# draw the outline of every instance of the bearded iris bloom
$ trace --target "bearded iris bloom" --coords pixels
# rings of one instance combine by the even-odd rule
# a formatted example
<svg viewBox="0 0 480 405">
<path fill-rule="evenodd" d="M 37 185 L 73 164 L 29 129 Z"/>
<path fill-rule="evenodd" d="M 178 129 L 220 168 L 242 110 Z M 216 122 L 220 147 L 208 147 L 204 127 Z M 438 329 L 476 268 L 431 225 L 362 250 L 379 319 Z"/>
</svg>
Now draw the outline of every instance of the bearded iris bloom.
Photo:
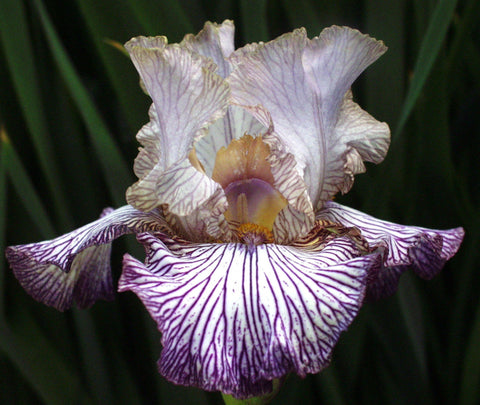
<svg viewBox="0 0 480 405">
<path fill-rule="evenodd" d="M 136 135 L 141 147 L 133 169 L 139 180 L 126 191 L 128 205 L 115 210 L 106 208 L 99 220 L 54 240 L 7 248 L 7 257 L 18 281 L 35 299 L 63 311 L 75 303 L 86 308 L 98 299 L 113 299 L 114 291 L 109 261 L 112 239 L 133 232 L 146 249 L 145 263 L 125 254 L 118 290 L 136 293 L 159 326 L 163 347 L 159 363 L 159 372 L 174 383 L 221 391 L 242 399 L 271 392 L 273 380 L 294 372 L 301 376 L 319 372 L 328 365 L 335 343 L 357 314 L 365 298 L 378 299 L 394 292 L 401 274 L 408 269 L 429 280 L 458 249 L 464 234 L 461 228 L 442 231 L 389 223 L 331 201 L 335 194 L 349 191 L 355 174 L 365 171 L 364 161 L 380 163 L 388 150 L 390 135 L 388 126 L 374 119 L 353 101 L 350 88 L 355 79 L 387 49 L 382 43 L 348 27 L 330 27 L 311 40 L 301 28 L 267 43 L 253 44 L 234 50 L 234 23 L 227 21 L 220 25 L 208 23 L 197 36 L 187 35 L 181 43 L 169 45 L 165 37 L 135 37 L 125 45 L 140 75 L 142 86 L 152 99 L 149 122 Z"/>
</svg>

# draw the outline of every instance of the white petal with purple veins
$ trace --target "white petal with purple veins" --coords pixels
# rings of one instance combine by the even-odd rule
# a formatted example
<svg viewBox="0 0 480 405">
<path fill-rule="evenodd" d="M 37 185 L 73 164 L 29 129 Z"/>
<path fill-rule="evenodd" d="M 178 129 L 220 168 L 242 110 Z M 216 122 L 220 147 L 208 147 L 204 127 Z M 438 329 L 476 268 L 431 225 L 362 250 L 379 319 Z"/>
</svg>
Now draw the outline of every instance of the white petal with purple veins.
<svg viewBox="0 0 480 405">
<path fill-rule="evenodd" d="M 328 200 L 339 191 L 345 193 L 349 191 L 353 184 L 355 174 L 365 172 L 364 160 L 378 164 L 385 158 L 390 142 L 390 131 L 388 125 L 375 119 L 365 111 L 360 108 L 352 99 L 352 93 L 348 91 L 342 102 L 337 123 L 334 128 L 331 140 L 331 148 L 326 158 L 327 175 L 324 180 L 319 203 L 316 208 L 320 209 L 324 202 Z"/>
<path fill-rule="evenodd" d="M 82 307 L 90 306 L 97 298 L 111 299 L 113 293 L 110 269 L 110 242 L 117 237 L 128 233 L 152 231 L 159 232 L 166 229 L 165 220 L 155 212 L 146 214 L 129 206 L 125 206 L 117 210 L 105 209 L 101 218 L 94 222 L 67 234 L 49 241 L 8 247 L 6 251 L 6 256 L 13 270 L 16 277 L 25 289 L 36 299 L 63 311 L 71 306 L 73 298 Z"/>
<path fill-rule="evenodd" d="M 373 297 L 380 297 L 391 294 L 395 289 L 400 273 L 411 267 L 421 278 L 430 279 L 438 273 L 446 262 L 456 253 L 463 239 L 464 231 L 461 227 L 447 230 L 436 230 L 413 226 L 405 226 L 377 219 L 360 211 L 329 201 L 317 215 L 317 219 L 326 219 L 334 222 L 338 222 L 345 226 L 351 226 L 359 229 L 371 248 L 377 247 L 384 251 L 383 260 L 383 267 L 379 274 L 378 285 L 374 282 L 369 288 Z M 386 287 L 388 291 L 378 291 L 382 286 Z"/>
<path fill-rule="evenodd" d="M 384 43 L 361 33 L 357 30 L 346 27 L 333 26 L 323 30 L 319 36 L 314 38 L 307 43 L 302 57 L 306 78 L 315 94 L 320 100 L 322 125 L 327 134 L 330 134 L 338 119 L 338 113 L 345 95 L 355 80 L 367 67 L 378 59 L 387 49 Z"/>
<path fill-rule="evenodd" d="M 202 242 L 218 240 L 227 241 L 232 240 L 231 230 L 223 214 L 227 208 L 227 201 L 224 193 L 221 188 L 209 199 L 203 204 L 196 208 L 193 212 L 186 216 L 177 216 L 166 213 L 166 219 L 170 225 L 174 228 L 181 238 L 194 242 Z"/>
<path fill-rule="evenodd" d="M 226 19 L 222 24 L 218 24 L 209 22 L 205 23 L 204 27 L 197 35 L 187 34 L 180 45 L 204 56 L 211 58 L 218 68 L 217 74 L 225 78 L 230 74 L 230 65 L 227 59 L 234 50 L 234 33 L 235 29 L 232 21 Z"/>
<path fill-rule="evenodd" d="M 181 216 L 185 216 L 190 214 L 203 204 L 219 190 L 220 186 L 192 165 L 190 161 L 187 159 L 174 164 L 164 172 L 158 164 L 147 176 L 128 188 L 126 196 L 128 203 L 138 209 L 147 212 L 152 210 L 158 207 L 162 204 L 167 204 L 170 211 Z"/>
<path fill-rule="evenodd" d="M 362 159 L 378 161 L 385 155 L 390 133 L 386 124 L 368 121 L 362 116 L 364 128 L 350 131 L 343 124 L 350 120 L 346 117 L 341 118 L 343 101 L 351 84 L 362 71 L 386 50 L 384 44 L 347 27 L 332 27 L 323 31 L 319 37 L 308 40 L 304 29 L 297 30 L 265 44 L 259 44 L 236 51 L 231 58 L 235 68 L 229 80 L 234 100 L 245 105 L 262 105 L 272 115 L 275 131 L 297 160 L 299 173 L 304 174 L 311 200 L 315 206 L 320 206 L 337 191 L 346 189 L 345 180 L 363 168 Z M 375 148 L 370 152 L 366 152 L 369 147 Z M 342 111 L 350 113 L 351 108 Z M 381 158 L 375 158 L 380 151 Z"/>
<path fill-rule="evenodd" d="M 332 350 L 340 334 L 351 323 L 362 303 L 368 270 L 378 265 L 377 255 L 358 257 L 353 243 L 348 238 L 338 238 L 321 252 L 310 253 L 291 247 L 276 245 L 249 246 L 241 244 L 166 245 L 152 235 L 145 234 L 138 237 L 147 249 L 146 266 L 126 254 L 123 273 L 119 283 L 119 291 L 132 290 L 139 296 L 157 323 L 162 335 L 163 350 L 159 362 L 160 372 L 171 381 L 181 384 L 197 386 L 207 390 L 218 390 L 242 398 L 269 392 L 272 380 L 293 371 L 301 375 L 318 372 L 328 364 Z"/>
<path fill-rule="evenodd" d="M 308 162 L 318 162 L 321 157 L 321 146 L 318 138 L 316 126 L 316 113 L 312 98 L 312 92 L 308 89 L 301 60 L 302 53 L 307 40 L 305 29 L 300 29 L 284 35 L 271 42 L 253 47 L 249 46 L 247 52 L 242 49 L 235 51 L 231 58 L 235 68 L 228 80 L 230 84 L 234 100 L 243 105 L 248 105 L 252 106 L 261 105 L 269 112 L 274 123 L 275 131 L 285 144 L 286 148 L 296 157 L 299 165 L 298 171 L 302 174 Z M 265 126 L 269 126 L 268 118 L 260 110 L 257 117 Z"/>
<path fill-rule="evenodd" d="M 144 147 L 140 152 L 135 172 L 140 175 L 140 179 L 127 192 L 128 203 L 144 211 L 149 211 L 163 204 L 168 204 L 171 211 L 179 215 L 187 215 L 203 202 L 215 191 L 216 187 L 205 175 L 195 176 L 195 168 L 189 163 L 188 156 L 195 141 L 204 136 L 209 126 L 225 114 L 228 105 L 230 94 L 228 86 L 222 77 L 212 72 L 217 68 L 211 60 L 176 44 L 162 47 L 149 46 L 150 42 L 158 42 L 157 38 L 138 37 L 131 40 L 125 45 L 155 105 L 150 111 L 151 121 L 139 132 L 138 139 Z M 181 193 L 170 193 L 164 194 L 161 188 L 165 189 L 177 175 L 179 182 L 185 182 L 186 169 L 192 179 L 191 184 Z M 201 183 L 202 193 L 193 193 L 192 189 Z M 190 172 L 185 168 L 190 165 Z"/>
<path fill-rule="evenodd" d="M 254 136 L 265 133 L 268 129 L 255 118 L 250 112 L 238 105 L 230 105 L 225 116 L 218 120 L 209 127 L 208 134 L 195 143 L 195 148 L 198 158 L 202 164 L 207 174 L 211 177 L 217 153 L 222 147 L 227 147 L 232 140 L 241 138 L 243 135 L 248 134 Z"/>
<path fill-rule="evenodd" d="M 70 308 L 75 301 L 80 308 L 88 308 L 99 299 L 110 300 L 114 299 L 114 290 L 110 268 L 111 243 L 99 246 L 94 246 L 87 248 L 76 256 L 68 273 L 63 272 L 58 266 L 32 261 L 31 267 L 14 267 L 14 273 L 22 286 L 34 299 L 62 311 Z"/>
</svg>

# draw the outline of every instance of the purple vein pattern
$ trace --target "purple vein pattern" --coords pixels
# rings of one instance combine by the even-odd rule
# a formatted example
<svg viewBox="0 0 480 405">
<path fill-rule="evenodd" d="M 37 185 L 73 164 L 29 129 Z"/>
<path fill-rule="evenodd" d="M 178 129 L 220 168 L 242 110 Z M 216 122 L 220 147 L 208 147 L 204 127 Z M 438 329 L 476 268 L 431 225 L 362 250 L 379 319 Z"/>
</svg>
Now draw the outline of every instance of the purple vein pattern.
<svg viewBox="0 0 480 405">
<path fill-rule="evenodd" d="M 457 228 L 446 230 L 435 230 L 413 226 L 405 226 L 378 219 L 357 210 L 332 202 L 327 202 L 324 209 L 319 212 L 317 218 L 326 219 L 349 226 L 358 228 L 371 247 L 384 250 L 382 268 L 374 282 L 369 285 L 367 293 L 369 299 L 377 299 L 385 297 L 391 294 L 397 289 L 399 276 L 410 267 L 417 275 L 425 279 L 431 279 L 442 269 L 446 261 L 455 255 L 464 236 L 464 228 Z"/>
<path fill-rule="evenodd" d="M 332 351 L 342 331 L 347 330 L 366 298 L 376 299 L 395 292 L 400 275 L 410 267 L 421 277 L 431 279 L 458 250 L 464 234 L 461 228 L 442 231 L 390 223 L 329 201 L 338 192 L 346 193 L 353 185 L 355 175 L 366 170 L 364 161 L 381 163 L 391 142 L 388 125 L 376 120 L 354 102 L 350 87 L 360 73 L 386 51 L 384 43 L 347 27 L 330 27 L 311 40 L 303 28 L 268 42 L 251 44 L 234 51 L 234 24 L 229 20 L 221 24 L 207 23 L 198 36 L 188 35 L 180 44 L 169 44 L 165 37 L 136 37 L 125 45 L 140 76 L 144 90 L 151 96 L 150 121 L 136 135 L 141 146 L 133 168 L 139 180 L 125 192 L 129 206 L 105 210 L 99 220 L 52 240 L 7 248 L 6 256 L 19 282 L 35 299 L 63 311 L 75 303 L 84 309 L 98 299 L 113 299 L 114 290 L 110 265 L 111 241 L 122 235 L 133 232 L 146 249 L 145 264 L 126 254 L 118 291 L 134 291 L 143 302 L 161 331 L 163 348 L 158 369 L 168 380 L 246 398 L 272 392 L 272 381 L 293 372 L 301 376 L 319 372 L 329 364 Z M 254 188 L 264 176 L 288 204 L 266 227 L 258 216 L 242 215 L 242 220 L 229 220 L 227 190 L 236 181 Z M 260 137 L 268 151 L 257 158 L 255 154 L 237 147 L 233 166 L 217 164 L 218 151 L 246 135 Z M 245 213 L 254 206 L 246 191 L 236 201 Z M 230 180 L 224 185 L 213 173 L 219 170 Z M 248 172 L 248 179 L 236 176 Z"/>
<path fill-rule="evenodd" d="M 38 243 L 7 247 L 6 256 L 10 263 L 16 277 L 28 293 L 38 300 L 63 311 L 71 307 L 74 299 L 81 308 L 88 307 L 98 299 L 113 299 L 114 290 L 111 276 L 110 263 L 111 241 L 124 234 L 148 231 L 152 232 L 159 231 L 165 228 L 165 220 L 155 211 L 146 214 L 129 206 L 125 206 L 115 210 L 108 208 L 103 211 L 101 218 L 94 222 L 55 239 Z"/>
<path fill-rule="evenodd" d="M 338 238 L 323 250 L 312 254 L 292 247 L 270 244 L 251 247 L 241 244 L 215 244 L 166 246 L 162 241 L 149 234 L 142 234 L 139 239 L 147 248 L 146 265 L 126 254 L 123 273 L 119 283 L 119 291 L 132 290 L 139 296 L 157 323 L 162 335 L 163 350 L 159 362 L 159 370 L 167 379 L 180 384 L 198 386 L 208 390 L 219 390 L 241 397 L 262 394 L 271 390 L 271 380 L 293 371 L 302 376 L 320 371 L 328 364 L 332 350 L 341 332 L 347 328 L 359 309 L 364 296 L 369 269 L 379 265 L 378 255 L 356 257 L 358 253 L 352 241 L 346 238 Z"/>
</svg>

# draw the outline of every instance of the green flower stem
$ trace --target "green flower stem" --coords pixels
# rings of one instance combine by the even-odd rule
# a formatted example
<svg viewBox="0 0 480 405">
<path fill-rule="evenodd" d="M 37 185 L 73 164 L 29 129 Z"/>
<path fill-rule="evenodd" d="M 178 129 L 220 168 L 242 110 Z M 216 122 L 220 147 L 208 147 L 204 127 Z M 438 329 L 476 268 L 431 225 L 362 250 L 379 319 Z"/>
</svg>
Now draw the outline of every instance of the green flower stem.
<svg viewBox="0 0 480 405">
<path fill-rule="evenodd" d="M 280 389 L 281 385 L 282 385 L 283 379 L 274 379 L 273 382 L 273 389 L 271 393 L 258 397 L 254 397 L 242 400 L 234 397 L 230 395 L 222 393 L 222 395 L 225 405 L 265 405 L 269 403 L 277 394 Z"/>
</svg>

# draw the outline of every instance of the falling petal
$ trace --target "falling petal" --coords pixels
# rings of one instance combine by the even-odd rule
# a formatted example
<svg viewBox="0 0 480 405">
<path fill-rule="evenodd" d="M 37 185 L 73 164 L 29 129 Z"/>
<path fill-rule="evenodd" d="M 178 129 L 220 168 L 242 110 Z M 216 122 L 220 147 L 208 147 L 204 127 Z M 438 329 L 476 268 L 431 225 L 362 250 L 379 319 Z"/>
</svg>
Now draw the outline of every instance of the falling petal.
<svg viewBox="0 0 480 405">
<path fill-rule="evenodd" d="M 146 266 L 126 254 L 123 273 L 119 283 L 119 291 L 131 290 L 139 296 L 157 323 L 162 335 L 163 350 L 159 362 L 160 373 L 175 383 L 200 387 L 207 390 L 218 390 L 242 398 L 263 394 L 271 391 L 271 381 L 293 371 L 301 376 L 318 372 L 328 365 L 332 350 L 341 332 L 347 328 L 362 304 L 368 270 L 379 265 L 377 255 L 359 256 L 354 244 L 347 238 L 339 238 L 319 252 L 312 253 L 291 247 L 270 244 L 257 246 L 238 244 L 171 244 L 145 233 L 138 238 L 147 248 Z"/>
<path fill-rule="evenodd" d="M 8 247 L 6 251 L 6 256 L 16 277 L 27 292 L 39 301 L 63 311 L 72 305 L 74 299 L 80 307 L 88 307 L 97 299 L 113 299 L 113 291 L 110 264 L 111 241 L 125 234 L 148 231 L 161 232 L 167 229 L 164 219 L 154 212 L 146 214 L 127 205 L 117 210 L 105 209 L 101 218 L 94 222 L 67 234 L 49 241 Z"/>
<path fill-rule="evenodd" d="M 450 259 L 457 251 L 463 239 L 464 231 L 461 227 L 447 230 L 436 230 L 413 226 L 400 225 L 377 219 L 364 213 L 333 202 L 328 202 L 323 210 L 319 212 L 317 218 L 325 219 L 358 228 L 372 249 L 376 248 L 383 251 L 383 267 L 379 274 L 378 282 L 373 282 L 369 287 L 368 295 L 379 298 L 395 292 L 400 274 L 409 268 L 422 278 L 431 279 L 441 270 L 446 261 Z"/>
</svg>

